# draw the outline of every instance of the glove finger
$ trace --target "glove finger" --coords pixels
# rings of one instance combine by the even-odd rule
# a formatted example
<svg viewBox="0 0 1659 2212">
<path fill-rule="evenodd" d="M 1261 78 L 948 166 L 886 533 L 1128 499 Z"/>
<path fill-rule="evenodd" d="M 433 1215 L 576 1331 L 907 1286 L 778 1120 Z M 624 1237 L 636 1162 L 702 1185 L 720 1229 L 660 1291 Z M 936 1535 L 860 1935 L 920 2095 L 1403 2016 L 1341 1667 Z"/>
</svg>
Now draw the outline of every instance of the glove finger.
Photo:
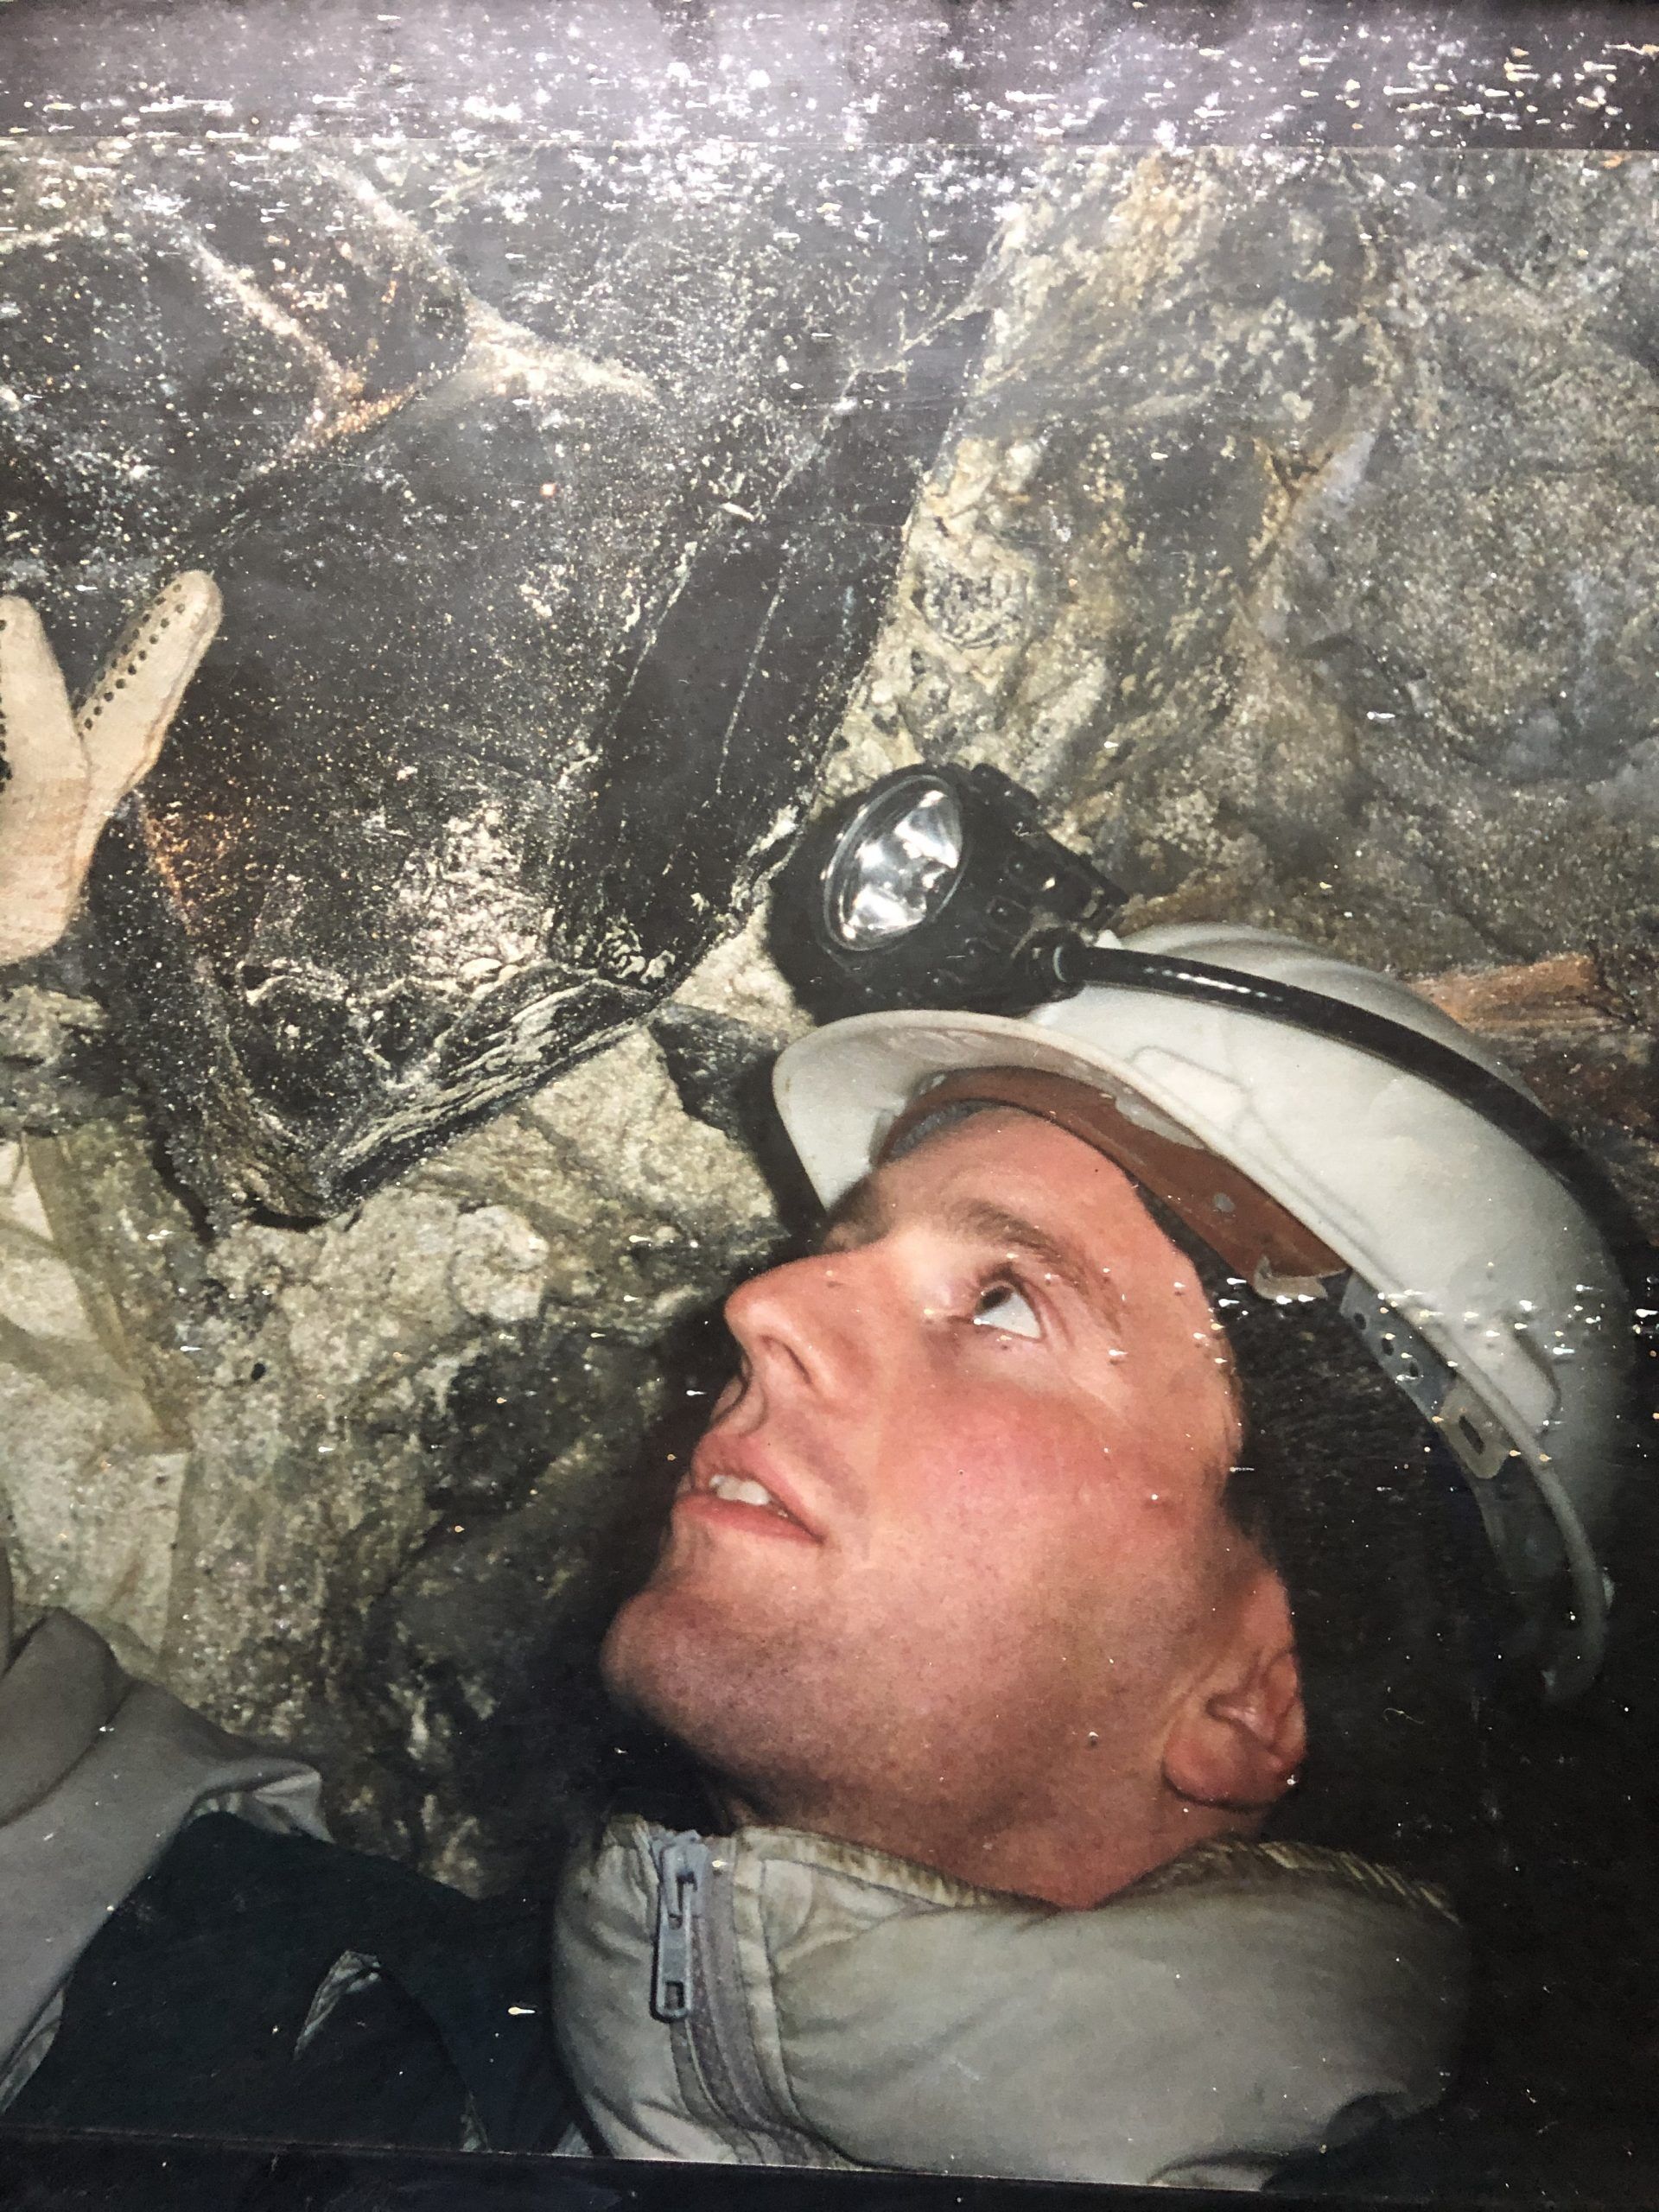
<svg viewBox="0 0 1659 2212">
<path fill-rule="evenodd" d="M 8 772 L 0 791 L 0 963 L 29 958 L 57 940 L 73 910 L 80 883 L 76 852 L 89 789 L 88 765 L 55 656 L 33 606 L 16 597 L 0 598 L 0 745 Z"/>
<path fill-rule="evenodd" d="M 105 822 L 154 766 L 183 692 L 217 630 L 223 607 L 218 587 L 206 573 L 192 570 L 177 577 L 130 624 L 81 705 L 77 724 L 88 756 L 91 782 L 78 859 L 83 874 Z"/>
</svg>

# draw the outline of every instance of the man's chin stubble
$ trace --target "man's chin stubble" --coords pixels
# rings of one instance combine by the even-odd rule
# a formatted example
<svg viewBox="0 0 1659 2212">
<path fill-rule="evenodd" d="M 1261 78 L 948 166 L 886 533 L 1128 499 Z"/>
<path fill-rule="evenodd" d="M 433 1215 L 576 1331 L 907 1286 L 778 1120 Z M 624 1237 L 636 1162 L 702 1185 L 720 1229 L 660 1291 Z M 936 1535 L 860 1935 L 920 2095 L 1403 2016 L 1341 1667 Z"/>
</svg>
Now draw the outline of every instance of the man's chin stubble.
<svg viewBox="0 0 1659 2212">
<path fill-rule="evenodd" d="M 619 1706 L 667 1734 L 693 1758 L 716 1797 L 741 1808 L 744 1816 L 794 1827 L 813 1825 L 808 1811 L 823 1796 L 823 1773 L 837 1764 L 836 1745 L 813 1741 L 810 1717 L 824 1707 L 811 1682 L 823 1669 L 777 1630 L 750 1640 L 731 1631 L 729 1623 L 681 1615 L 674 1595 L 649 1586 L 618 1614 L 601 1650 L 601 1672 L 607 1690 Z"/>
</svg>

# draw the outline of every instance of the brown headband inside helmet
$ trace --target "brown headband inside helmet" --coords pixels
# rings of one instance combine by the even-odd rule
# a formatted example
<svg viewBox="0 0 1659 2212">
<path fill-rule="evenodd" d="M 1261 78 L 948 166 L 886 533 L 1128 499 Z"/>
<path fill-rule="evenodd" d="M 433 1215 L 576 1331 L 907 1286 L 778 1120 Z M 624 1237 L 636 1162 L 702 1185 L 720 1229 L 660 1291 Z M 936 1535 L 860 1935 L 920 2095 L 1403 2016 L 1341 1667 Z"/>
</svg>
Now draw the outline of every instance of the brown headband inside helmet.
<svg viewBox="0 0 1659 2212">
<path fill-rule="evenodd" d="M 944 1076 L 914 1096 L 881 1141 L 875 1164 L 880 1166 L 922 1122 L 948 1107 L 964 1103 L 1009 1106 L 1046 1119 L 1099 1150 L 1163 1203 L 1240 1275 L 1264 1294 L 1341 1272 L 1345 1263 L 1327 1245 L 1234 1166 L 1206 1149 L 1158 1133 L 1124 1114 L 1108 1093 L 1071 1077 L 1036 1070 L 1006 1067 L 971 1070 Z"/>
</svg>

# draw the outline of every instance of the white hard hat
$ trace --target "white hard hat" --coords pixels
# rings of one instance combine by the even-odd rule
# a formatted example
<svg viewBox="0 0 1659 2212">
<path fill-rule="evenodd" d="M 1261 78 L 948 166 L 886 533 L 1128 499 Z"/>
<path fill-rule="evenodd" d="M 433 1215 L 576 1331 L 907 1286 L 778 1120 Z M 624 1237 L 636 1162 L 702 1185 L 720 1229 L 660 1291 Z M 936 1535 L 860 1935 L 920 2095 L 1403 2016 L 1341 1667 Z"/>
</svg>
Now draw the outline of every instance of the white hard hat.
<svg viewBox="0 0 1659 2212">
<path fill-rule="evenodd" d="M 830 1205 L 876 1162 L 902 1116 L 964 1095 L 1027 1105 L 1077 1129 L 1158 1192 L 1263 1295 L 1332 1294 L 1387 1373 L 1439 1429 L 1467 1474 L 1498 1561 L 1536 1629 L 1552 1694 L 1569 1697 L 1592 1677 L 1601 1655 L 1610 1587 L 1598 1560 L 1626 1465 L 1631 1313 L 1618 1263 L 1584 1205 L 1527 1147 L 1447 1089 L 1338 1039 L 1287 1027 L 1241 1006 L 1094 983 L 1023 1016 L 899 1010 L 831 1022 L 788 1047 L 774 1071 L 775 1099 L 790 1138 L 820 1198 Z M 1460 1027 L 1401 982 L 1275 934 L 1230 925 L 1151 928 L 1121 942 L 1134 952 L 1179 956 L 1319 995 L 1412 1029 L 1527 1095 L 1519 1082 Z"/>
</svg>

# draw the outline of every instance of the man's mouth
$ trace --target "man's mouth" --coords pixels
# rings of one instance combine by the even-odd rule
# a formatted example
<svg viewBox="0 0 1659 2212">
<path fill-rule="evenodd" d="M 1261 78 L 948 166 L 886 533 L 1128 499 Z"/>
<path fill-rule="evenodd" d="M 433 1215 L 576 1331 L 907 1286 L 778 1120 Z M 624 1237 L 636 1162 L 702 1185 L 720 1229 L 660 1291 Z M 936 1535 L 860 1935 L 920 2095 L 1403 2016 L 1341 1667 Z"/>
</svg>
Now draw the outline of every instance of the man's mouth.
<svg viewBox="0 0 1659 2212">
<path fill-rule="evenodd" d="M 761 1484 L 751 1478 L 717 1472 L 710 1478 L 706 1488 L 710 1495 L 734 1502 L 757 1506 L 781 1514 L 785 1518 L 791 1519 L 772 1493 Z"/>
<path fill-rule="evenodd" d="M 817 1541 L 817 1535 L 797 1510 L 794 1499 L 746 1468 L 709 1463 L 713 1454 L 695 1456 L 689 1484 L 681 1493 L 678 1504 L 711 1514 L 734 1526 L 747 1524 Z"/>
</svg>

